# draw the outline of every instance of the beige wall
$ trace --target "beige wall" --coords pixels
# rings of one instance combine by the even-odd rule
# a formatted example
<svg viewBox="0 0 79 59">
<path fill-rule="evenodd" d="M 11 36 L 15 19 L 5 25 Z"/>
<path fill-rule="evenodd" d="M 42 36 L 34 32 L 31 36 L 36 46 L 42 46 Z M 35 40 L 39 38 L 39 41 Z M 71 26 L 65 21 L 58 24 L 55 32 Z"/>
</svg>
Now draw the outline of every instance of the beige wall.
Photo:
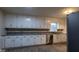
<svg viewBox="0 0 79 59">
<path fill-rule="evenodd" d="M 52 21 L 49 23 L 55 22 L 59 23 L 59 29 L 64 29 L 63 33 L 66 33 L 66 19 L 64 18 L 48 18 L 46 19 Z"/>
<path fill-rule="evenodd" d="M 64 33 L 67 33 L 67 18 L 62 19 L 64 20 Z"/>
</svg>

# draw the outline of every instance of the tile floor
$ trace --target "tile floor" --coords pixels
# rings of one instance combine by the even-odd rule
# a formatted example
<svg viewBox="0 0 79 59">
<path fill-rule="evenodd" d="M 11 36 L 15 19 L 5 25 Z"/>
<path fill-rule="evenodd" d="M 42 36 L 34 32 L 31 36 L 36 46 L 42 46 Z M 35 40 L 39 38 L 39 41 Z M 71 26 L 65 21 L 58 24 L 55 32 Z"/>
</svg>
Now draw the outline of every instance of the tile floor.
<svg viewBox="0 0 79 59">
<path fill-rule="evenodd" d="M 65 44 L 54 44 L 52 45 L 42 45 L 36 46 L 24 47 L 18 48 L 6 49 L 6 52 L 66 52 L 67 50 L 67 45 Z"/>
</svg>

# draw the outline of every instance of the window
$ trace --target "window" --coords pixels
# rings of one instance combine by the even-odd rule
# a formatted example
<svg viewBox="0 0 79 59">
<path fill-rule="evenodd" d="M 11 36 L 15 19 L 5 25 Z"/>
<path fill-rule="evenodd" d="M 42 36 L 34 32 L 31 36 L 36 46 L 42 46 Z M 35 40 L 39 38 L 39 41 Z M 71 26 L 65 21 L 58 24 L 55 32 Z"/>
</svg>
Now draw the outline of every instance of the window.
<svg viewBox="0 0 79 59">
<path fill-rule="evenodd" d="M 57 23 L 51 23 L 50 27 L 50 31 L 53 32 L 57 32 L 58 27 L 59 29 L 59 24 Z"/>
</svg>

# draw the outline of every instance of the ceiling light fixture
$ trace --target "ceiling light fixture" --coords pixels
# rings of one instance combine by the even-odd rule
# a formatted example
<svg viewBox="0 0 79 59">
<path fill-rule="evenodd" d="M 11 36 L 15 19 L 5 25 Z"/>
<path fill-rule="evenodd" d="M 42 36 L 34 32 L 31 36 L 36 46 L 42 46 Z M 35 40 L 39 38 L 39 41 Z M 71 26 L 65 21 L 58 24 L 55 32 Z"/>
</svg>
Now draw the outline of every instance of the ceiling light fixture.
<svg viewBox="0 0 79 59">
<path fill-rule="evenodd" d="M 73 10 L 67 10 L 63 13 L 65 14 L 69 14 L 75 11 Z"/>
</svg>

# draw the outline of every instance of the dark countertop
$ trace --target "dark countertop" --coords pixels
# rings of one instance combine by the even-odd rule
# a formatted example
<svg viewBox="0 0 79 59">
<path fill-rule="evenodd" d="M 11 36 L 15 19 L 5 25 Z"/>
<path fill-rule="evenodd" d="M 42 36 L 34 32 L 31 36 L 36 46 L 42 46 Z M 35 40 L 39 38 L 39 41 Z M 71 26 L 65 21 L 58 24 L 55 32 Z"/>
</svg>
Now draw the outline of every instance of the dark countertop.
<svg viewBox="0 0 79 59">
<path fill-rule="evenodd" d="M 17 33 L 12 32 L 5 35 L 1 35 L 4 36 L 16 36 L 29 35 L 46 35 L 59 34 L 66 34 L 62 32 L 55 32 L 43 31 L 37 31 L 39 32 L 35 31 L 37 32 L 33 31 L 35 32 L 32 31 L 30 32 L 21 32 L 23 33 L 19 32 L 18 33 L 16 32 Z"/>
</svg>

